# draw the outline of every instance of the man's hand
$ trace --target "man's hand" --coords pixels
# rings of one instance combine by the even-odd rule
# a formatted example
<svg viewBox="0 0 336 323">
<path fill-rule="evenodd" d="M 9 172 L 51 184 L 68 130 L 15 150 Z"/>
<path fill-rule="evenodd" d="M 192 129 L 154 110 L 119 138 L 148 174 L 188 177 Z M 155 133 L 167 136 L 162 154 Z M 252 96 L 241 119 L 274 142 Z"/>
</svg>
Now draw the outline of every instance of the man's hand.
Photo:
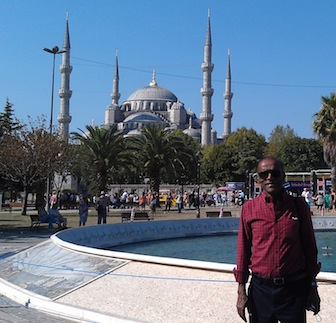
<svg viewBox="0 0 336 323">
<path fill-rule="evenodd" d="M 320 310 L 320 298 L 318 292 L 317 287 L 311 286 L 309 292 L 306 307 L 307 310 L 313 311 L 314 315 L 316 315 Z"/>
<path fill-rule="evenodd" d="M 245 308 L 247 307 L 248 301 L 248 297 L 246 293 L 245 284 L 239 284 L 238 287 L 238 297 L 236 307 L 237 307 L 237 311 L 240 317 L 246 322 L 247 322 L 246 316 L 245 313 Z"/>
</svg>

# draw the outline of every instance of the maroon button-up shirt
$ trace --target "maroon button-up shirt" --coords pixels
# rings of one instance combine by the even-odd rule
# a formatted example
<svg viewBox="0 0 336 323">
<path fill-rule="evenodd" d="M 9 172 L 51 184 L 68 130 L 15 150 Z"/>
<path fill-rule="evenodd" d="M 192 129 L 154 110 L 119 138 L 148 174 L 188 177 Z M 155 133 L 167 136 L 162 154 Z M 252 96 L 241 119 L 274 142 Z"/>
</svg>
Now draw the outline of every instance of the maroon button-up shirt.
<svg viewBox="0 0 336 323">
<path fill-rule="evenodd" d="M 285 277 L 300 271 L 306 271 L 311 278 L 314 278 L 320 270 L 320 264 L 317 263 L 317 250 L 315 237 L 312 224 L 310 210 L 307 204 L 303 199 L 290 196 L 284 191 L 275 204 L 273 202 L 272 197 L 263 191 L 261 195 L 251 200 L 246 202 L 243 206 L 240 219 L 240 225 L 238 235 L 237 258 L 237 263 L 234 273 L 237 282 L 242 283 L 246 283 L 249 276 L 249 268 L 254 273 L 266 278 Z"/>
</svg>

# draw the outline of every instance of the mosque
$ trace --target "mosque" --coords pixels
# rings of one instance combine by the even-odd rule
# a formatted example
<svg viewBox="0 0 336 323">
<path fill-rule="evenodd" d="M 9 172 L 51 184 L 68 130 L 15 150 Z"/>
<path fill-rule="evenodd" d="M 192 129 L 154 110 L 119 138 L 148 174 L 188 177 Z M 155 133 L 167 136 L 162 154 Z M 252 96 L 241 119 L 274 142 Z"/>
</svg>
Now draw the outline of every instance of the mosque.
<svg viewBox="0 0 336 323">
<path fill-rule="evenodd" d="M 213 119 L 211 100 L 213 94 L 212 81 L 212 73 L 214 66 L 212 62 L 212 47 L 210 17 L 210 11 L 208 11 L 208 16 L 204 49 L 204 60 L 201 66 L 203 74 L 203 85 L 200 91 L 202 98 L 202 111 L 199 117 L 190 110 L 186 110 L 183 103 L 169 90 L 159 86 L 156 80 L 156 74 L 154 70 L 152 79 L 149 85 L 135 91 L 126 101 L 119 103 L 120 96 L 119 89 L 119 78 L 118 55 L 116 53 L 116 59 L 111 96 L 112 102 L 105 110 L 105 119 L 104 124 L 100 127 L 107 128 L 114 125 L 127 136 L 139 134 L 141 129 L 149 125 L 157 124 L 168 129 L 179 129 L 194 138 L 205 147 L 212 144 L 216 144 L 231 133 L 231 121 L 233 114 L 231 108 L 231 102 L 233 95 L 231 91 L 231 81 L 230 52 L 228 52 L 228 58 L 224 96 L 224 110 L 223 114 L 224 122 L 224 130 L 220 138 L 217 138 L 217 132 L 210 127 Z M 60 71 L 62 75 L 61 86 L 59 91 L 60 101 L 60 112 L 58 119 L 61 134 L 64 139 L 69 138 L 69 125 L 71 121 L 70 110 L 70 100 L 72 93 L 70 89 L 70 75 L 72 71 L 72 67 L 70 64 L 70 42 L 68 20 L 67 14 L 63 46 L 62 63 L 60 67 Z"/>
</svg>

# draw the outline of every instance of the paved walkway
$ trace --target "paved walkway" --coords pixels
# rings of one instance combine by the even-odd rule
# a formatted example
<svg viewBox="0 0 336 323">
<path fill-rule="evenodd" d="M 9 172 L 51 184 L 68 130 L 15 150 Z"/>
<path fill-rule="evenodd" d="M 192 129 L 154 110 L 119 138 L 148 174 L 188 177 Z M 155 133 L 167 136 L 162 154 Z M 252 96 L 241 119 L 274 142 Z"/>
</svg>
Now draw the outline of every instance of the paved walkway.
<svg viewBox="0 0 336 323">
<path fill-rule="evenodd" d="M 128 321 L 137 322 L 187 322 L 228 323 L 243 322 L 236 313 L 235 306 L 237 285 L 234 281 L 232 274 L 228 273 L 143 263 L 113 259 L 115 266 L 111 266 L 111 272 L 103 268 L 106 264 L 106 259 L 96 256 L 94 260 L 77 256 L 69 257 L 64 250 L 60 251 L 56 249 L 51 252 L 47 234 L 39 233 L 35 234 L 24 233 L 15 235 L 7 234 L 0 236 L 0 254 L 2 266 L 5 262 L 6 271 L 0 270 L 0 277 L 6 280 L 11 280 L 28 291 L 32 290 L 51 300 L 56 304 L 65 304 L 75 308 L 87 309 L 97 313 L 97 319 L 86 320 L 85 322 L 124 322 Z M 15 303 L 0 296 L 0 314 L 3 322 L 13 323 L 24 322 L 66 322 L 71 316 L 71 311 L 60 313 L 61 317 L 56 319 L 49 316 L 47 312 L 42 313 Z M 316 322 L 320 319 L 326 323 L 333 323 L 336 316 L 336 307 L 334 303 L 335 285 L 321 283 L 319 289 L 322 302 L 320 317 L 315 317 L 308 312 L 308 323 Z M 39 279 L 40 272 L 24 266 L 23 261 L 32 264 L 31 260 L 40 269 L 48 267 Z M 92 270 L 81 270 L 87 261 L 96 263 Z M 98 319 L 100 313 L 112 319 Z M 52 287 L 52 293 L 46 288 L 45 284 Z M 50 253 L 51 258 L 45 256 L 45 252 Z M 74 277 L 80 277 L 81 281 L 74 280 Z M 42 250 L 41 241 L 46 249 Z M 93 279 L 84 279 L 88 275 Z M 41 262 L 37 261 L 40 254 Z M 49 263 L 44 261 L 49 259 Z"/>
<path fill-rule="evenodd" d="M 0 293 L 0 314 L 1 322 L 6 323 L 31 323 L 35 322 L 62 323 L 69 323 L 73 321 L 67 319 L 61 317 L 56 317 L 47 312 L 41 312 L 17 303 L 4 296 Z M 1 232 L 0 239 L 0 258 L 3 259 L 15 255 L 48 239 L 50 235 L 44 234 L 27 234 L 7 233 Z M 0 275 L 2 279 L 7 279 L 7 278 L 2 271 Z"/>
</svg>

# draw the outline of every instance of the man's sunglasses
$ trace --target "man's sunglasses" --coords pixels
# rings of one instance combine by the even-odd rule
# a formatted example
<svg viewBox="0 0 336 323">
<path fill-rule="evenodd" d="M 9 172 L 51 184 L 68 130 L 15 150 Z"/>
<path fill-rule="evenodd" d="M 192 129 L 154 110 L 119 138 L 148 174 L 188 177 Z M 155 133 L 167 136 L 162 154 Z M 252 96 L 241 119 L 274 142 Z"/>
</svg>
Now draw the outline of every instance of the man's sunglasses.
<svg viewBox="0 0 336 323">
<path fill-rule="evenodd" d="M 259 178 L 263 180 L 265 180 L 268 176 L 270 173 L 272 178 L 280 178 L 282 174 L 279 170 L 268 170 L 258 173 Z"/>
</svg>

